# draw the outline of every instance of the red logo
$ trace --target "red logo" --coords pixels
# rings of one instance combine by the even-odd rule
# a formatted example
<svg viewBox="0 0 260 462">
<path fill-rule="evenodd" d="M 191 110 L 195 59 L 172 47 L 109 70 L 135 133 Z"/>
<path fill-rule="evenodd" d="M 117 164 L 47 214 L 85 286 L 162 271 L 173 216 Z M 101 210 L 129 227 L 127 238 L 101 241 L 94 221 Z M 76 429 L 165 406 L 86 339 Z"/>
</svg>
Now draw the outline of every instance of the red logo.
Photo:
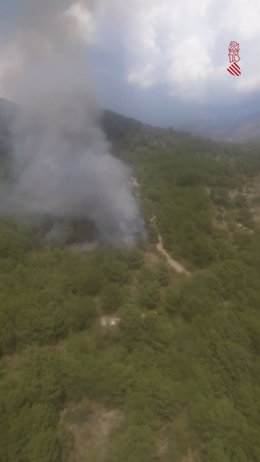
<svg viewBox="0 0 260 462">
<path fill-rule="evenodd" d="M 238 66 L 235 62 L 227 68 L 227 70 L 231 75 L 235 75 L 237 76 L 241 75 L 241 71 L 239 65 Z"/>
<path fill-rule="evenodd" d="M 231 41 L 228 48 L 229 53 L 228 54 L 230 63 L 236 62 L 240 61 L 240 57 L 239 54 L 240 48 L 239 43 L 235 42 L 236 41 Z"/>
<path fill-rule="evenodd" d="M 239 55 L 240 47 L 239 43 L 235 41 L 231 41 L 229 45 L 228 50 L 229 62 L 232 63 L 227 69 L 227 70 L 231 75 L 236 76 L 240 76 L 241 74 L 240 66 L 236 63 L 240 61 L 240 59 L 241 59 Z"/>
</svg>

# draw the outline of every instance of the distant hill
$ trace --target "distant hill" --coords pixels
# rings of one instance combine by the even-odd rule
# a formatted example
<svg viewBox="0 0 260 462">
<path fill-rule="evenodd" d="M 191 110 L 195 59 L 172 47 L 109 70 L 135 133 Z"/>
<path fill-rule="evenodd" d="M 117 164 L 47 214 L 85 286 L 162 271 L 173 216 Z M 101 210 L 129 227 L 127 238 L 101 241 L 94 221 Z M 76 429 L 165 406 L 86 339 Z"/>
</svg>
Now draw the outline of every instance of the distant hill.
<svg viewBox="0 0 260 462">
<path fill-rule="evenodd" d="M 205 137 L 209 137 L 220 141 L 244 143 L 245 142 L 251 142 L 260 141 L 260 113 L 255 113 L 245 117 L 240 118 L 235 121 L 211 120 L 199 120 L 190 122 L 183 125 L 183 129 L 191 133 Z"/>
<path fill-rule="evenodd" d="M 260 141 L 260 113 L 256 113 L 249 116 L 240 119 L 233 124 L 232 125 L 230 135 L 232 141 L 240 142 L 255 141 Z"/>
<path fill-rule="evenodd" d="M 126 144 L 142 146 L 146 148 L 154 146 L 165 146 L 168 144 L 172 144 L 187 142 L 187 140 L 196 142 L 196 140 L 201 139 L 201 135 L 188 133 L 188 130 L 176 130 L 173 128 L 164 128 L 145 124 L 133 118 L 126 117 L 113 111 L 105 110 L 102 115 L 101 124 L 102 122 L 102 127 L 108 139 L 114 144 Z"/>
<path fill-rule="evenodd" d="M 102 119 L 101 122 L 104 130 L 107 136 L 112 140 L 117 140 L 124 139 L 128 136 L 141 131 L 143 129 L 144 125 L 140 122 L 132 118 L 126 117 L 119 114 L 113 111 L 105 110 L 102 115 Z"/>
<path fill-rule="evenodd" d="M 101 113 L 101 124 L 106 134 L 111 142 L 122 142 L 130 138 L 134 135 L 140 135 L 148 137 L 152 134 L 168 142 L 170 138 L 187 136 L 188 134 L 219 141 L 240 143 L 260 141 L 260 113 L 255 113 L 234 121 L 199 119 L 182 124 L 180 129 L 155 127 L 141 122 L 133 118 L 124 116 L 113 111 L 106 110 Z M 10 144 L 10 125 L 17 110 L 16 104 L 3 98 L 0 98 L 0 145 L 2 150 Z"/>
</svg>

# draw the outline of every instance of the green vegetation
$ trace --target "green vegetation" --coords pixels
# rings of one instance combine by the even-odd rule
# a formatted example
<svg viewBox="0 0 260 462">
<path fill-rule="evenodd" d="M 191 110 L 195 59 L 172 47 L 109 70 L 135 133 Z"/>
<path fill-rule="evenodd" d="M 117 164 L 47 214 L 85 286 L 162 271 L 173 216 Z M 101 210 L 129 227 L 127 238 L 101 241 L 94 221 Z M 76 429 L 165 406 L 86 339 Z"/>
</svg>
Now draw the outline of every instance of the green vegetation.
<svg viewBox="0 0 260 462">
<path fill-rule="evenodd" d="M 139 182 L 138 193 L 148 229 L 148 239 L 142 239 L 134 249 L 117 249 L 99 248 L 84 256 L 73 254 L 64 244 L 52 249 L 45 248 L 42 227 L 20 225 L 9 219 L 0 220 L 0 462 L 147 462 L 258 462 L 260 458 L 259 431 L 260 420 L 259 365 L 260 342 L 259 291 L 260 259 L 260 232 L 250 208 L 250 189 L 260 169 L 260 153 L 257 148 L 222 145 L 169 130 L 153 129 L 117 116 L 115 121 L 111 115 L 107 128 L 113 139 L 116 152 L 131 165 Z M 167 251 L 189 269 L 191 276 L 175 273 L 156 248 L 159 232 Z M 106 322 L 115 318 L 117 322 L 113 326 Z"/>
</svg>

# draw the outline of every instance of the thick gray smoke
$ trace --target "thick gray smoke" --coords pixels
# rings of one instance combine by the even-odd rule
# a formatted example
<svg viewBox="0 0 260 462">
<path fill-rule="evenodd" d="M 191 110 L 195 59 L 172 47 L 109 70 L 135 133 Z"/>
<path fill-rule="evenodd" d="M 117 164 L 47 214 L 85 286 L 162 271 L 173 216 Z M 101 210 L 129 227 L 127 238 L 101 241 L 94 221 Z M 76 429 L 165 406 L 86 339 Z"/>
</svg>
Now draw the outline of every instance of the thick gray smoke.
<svg viewBox="0 0 260 462">
<path fill-rule="evenodd" d="M 22 59 L 22 65 L 19 72 L 13 72 L 6 76 L 5 83 L 8 93 L 20 106 L 19 114 L 16 118 L 13 127 L 15 167 L 15 183 L 2 200 L 3 208 L 21 215 L 49 214 L 60 218 L 67 217 L 71 218 L 86 217 L 94 222 L 101 238 L 110 241 L 131 242 L 136 234 L 143 228 L 137 204 L 128 183 L 129 171 L 121 162 L 110 154 L 108 143 L 98 124 L 98 110 L 87 62 L 87 42 L 82 39 L 82 32 L 79 28 L 78 20 L 71 13 L 74 1 L 64 0 L 23 0 L 22 5 L 23 14 L 18 29 L 17 43 Z M 82 1 L 85 7 L 94 8 L 94 2 Z"/>
</svg>

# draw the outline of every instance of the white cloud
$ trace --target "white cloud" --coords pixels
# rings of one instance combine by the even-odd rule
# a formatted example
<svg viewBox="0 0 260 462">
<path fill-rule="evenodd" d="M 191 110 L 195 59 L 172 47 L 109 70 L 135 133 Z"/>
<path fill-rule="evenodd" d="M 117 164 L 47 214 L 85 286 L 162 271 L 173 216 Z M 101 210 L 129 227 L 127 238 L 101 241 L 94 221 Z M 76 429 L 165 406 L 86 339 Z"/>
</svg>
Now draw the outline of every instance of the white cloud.
<svg viewBox="0 0 260 462">
<path fill-rule="evenodd" d="M 75 0 L 75 4 L 71 7 L 70 12 L 78 21 L 80 34 L 92 45 L 101 48 L 108 56 L 115 51 L 121 60 L 120 73 L 124 69 L 125 82 L 146 90 L 161 85 L 175 98 L 182 100 L 206 100 L 211 103 L 222 98 L 226 101 L 229 95 L 244 95 L 260 90 L 260 29 L 259 25 L 260 9 L 260 0 L 127 0 L 96 0 L 94 8 L 86 9 L 91 2 L 88 0 Z M 237 78 L 229 75 L 226 70 L 228 63 L 227 48 L 230 40 L 239 41 L 241 49 L 241 76 Z M 0 79 L 7 67 L 18 65 L 18 57 L 13 50 L 9 53 L 10 45 L 0 53 Z"/>
<path fill-rule="evenodd" d="M 260 29 L 259 25 L 260 9 L 260 0 L 200 0 L 129 0 L 125 2 L 118 0 L 104 0 L 101 13 L 96 23 L 96 35 L 102 35 L 102 28 L 109 23 L 114 35 L 117 34 L 118 42 L 123 50 L 122 58 L 126 68 L 126 81 L 145 89 L 159 84 L 167 87 L 170 94 L 176 95 L 181 99 L 193 98 L 194 99 L 205 98 L 210 101 L 220 97 L 221 92 L 225 92 L 225 99 L 228 92 L 249 92 L 260 89 L 259 77 L 260 73 Z M 226 69 L 229 64 L 227 52 L 228 45 L 231 40 L 239 41 L 241 48 L 241 63 L 242 75 L 238 78 L 227 75 Z M 106 48 L 109 48 L 109 33 L 106 42 Z"/>
<path fill-rule="evenodd" d="M 131 83 L 136 84 L 143 88 L 148 88 L 152 87 L 154 82 L 153 79 L 154 66 L 151 64 L 146 64 L 146 65 L 139 69 L 135 71 L 130 72 L 128 75 L 128 82 Z"/>
<path fill-rule="evenodd" d="M 180 44 L 175 46 L 172 51 L 168 55 L 168 65 L 169 69 L 166 75 L 166 82 L 174 95 L 181 90 L 183 97 L 190 98 L 196 97 L 198 84 L 202 85 L 204 81 L 211 77 L 213 70 L 209 53 L 205 48 L 203 43 L 196 36 L 188 38 Z"/>
</svg>

